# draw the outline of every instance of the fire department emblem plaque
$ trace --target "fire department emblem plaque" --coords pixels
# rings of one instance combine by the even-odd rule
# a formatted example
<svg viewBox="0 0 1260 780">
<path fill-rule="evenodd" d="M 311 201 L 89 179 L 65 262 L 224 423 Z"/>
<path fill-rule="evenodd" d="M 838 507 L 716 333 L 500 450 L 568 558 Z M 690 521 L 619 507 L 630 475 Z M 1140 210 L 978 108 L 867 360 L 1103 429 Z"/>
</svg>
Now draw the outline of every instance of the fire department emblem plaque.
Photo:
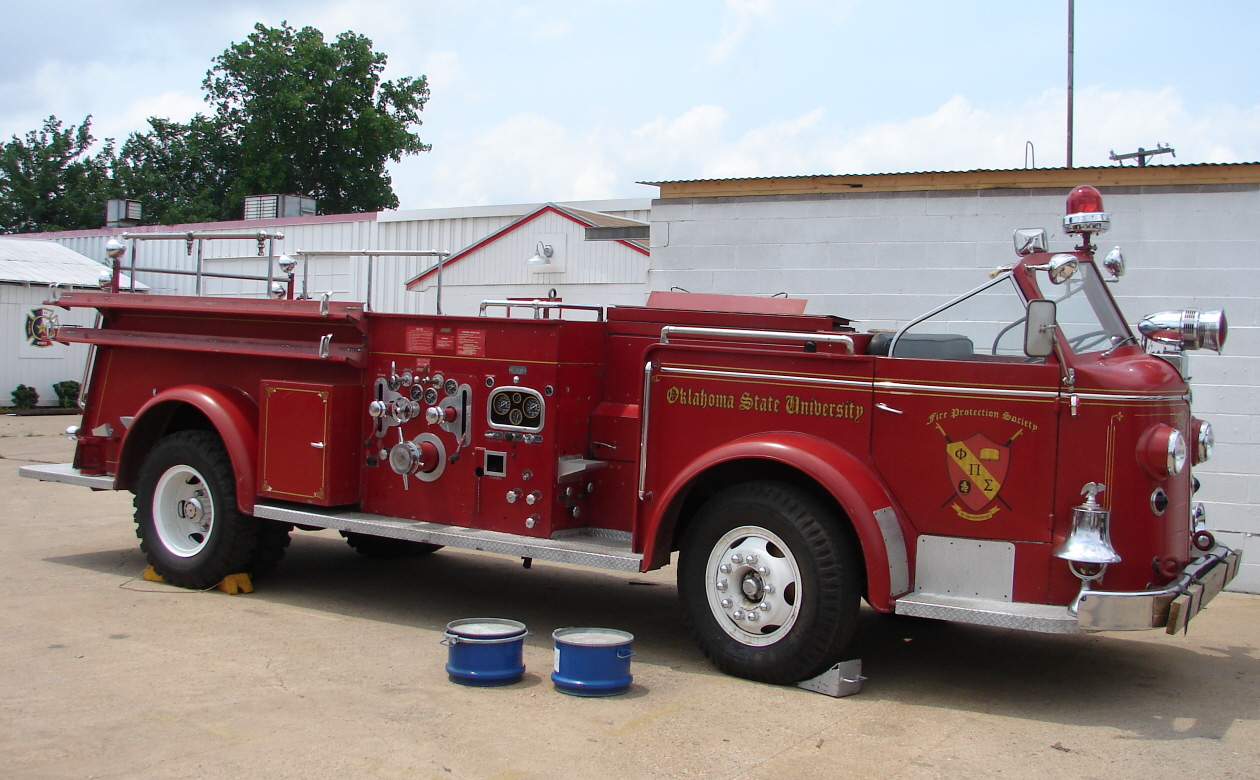
<svg viewBox="0 0 1260 780">
<path fill-rule="evenodd" d="M 26 318 L 25 333 L 27 342 L 31 347 L 45 348 L 53 345 L 53 333 L 55 329 L 54 313 L 48 309 L 38 308 L 30 311 Z"/>
<path fill-rule="evenodd" d="M 980 513 L 997 498 L 1008 470 L 1010 459 L 1010 447 L 996 443 L 982 433 L 977 433 L 966 439 L 947 442 L 946 448 L 948 472 L 954 487 L 956 497 L 964 507 L 954 506 L 955 511 L 966 520 L 989 520 L 1000 508 L 995 506 L 991 511 Z"/>
</svg>

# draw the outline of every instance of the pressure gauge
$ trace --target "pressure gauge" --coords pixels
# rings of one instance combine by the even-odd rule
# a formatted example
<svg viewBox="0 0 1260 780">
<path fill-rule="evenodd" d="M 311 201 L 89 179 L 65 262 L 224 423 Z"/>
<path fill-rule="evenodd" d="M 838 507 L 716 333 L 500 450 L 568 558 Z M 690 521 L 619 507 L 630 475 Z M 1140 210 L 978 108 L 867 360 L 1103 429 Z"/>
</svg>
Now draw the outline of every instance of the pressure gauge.
<svg viewBox="0 0 1260 780">
<path fill-rule="evenodd" d="M 525 398 L 522 407 L 525 418 L 532 420 L 537 419 L 541 411 L 541 404 L 537 397 L 531 395 Z"/>
</svg>

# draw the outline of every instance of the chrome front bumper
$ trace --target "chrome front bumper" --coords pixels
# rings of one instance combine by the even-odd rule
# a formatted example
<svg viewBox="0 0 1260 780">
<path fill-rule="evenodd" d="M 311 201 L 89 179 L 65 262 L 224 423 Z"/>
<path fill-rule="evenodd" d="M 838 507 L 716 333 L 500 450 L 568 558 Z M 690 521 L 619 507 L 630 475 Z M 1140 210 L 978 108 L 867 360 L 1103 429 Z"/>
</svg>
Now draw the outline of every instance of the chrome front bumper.
<svg viewBox="0 0 1260 780">
<path fill-rule="evenodd" d="M 1214 550 L 1188 564 L 1177 579 L 1164 588 L 1157 590 L 1129 592 L 1087 591 L 1081 597 L 1078 608 L 1078 627 L 1085 631 L 1123 630 L 1142 630 L 1164 627 L 1169 635 L 1184 630 L 1191 619 L 1213 598 L 1223 590 L 1239 571 L 1240 553 L 1218 545 Z"/>
</svg>

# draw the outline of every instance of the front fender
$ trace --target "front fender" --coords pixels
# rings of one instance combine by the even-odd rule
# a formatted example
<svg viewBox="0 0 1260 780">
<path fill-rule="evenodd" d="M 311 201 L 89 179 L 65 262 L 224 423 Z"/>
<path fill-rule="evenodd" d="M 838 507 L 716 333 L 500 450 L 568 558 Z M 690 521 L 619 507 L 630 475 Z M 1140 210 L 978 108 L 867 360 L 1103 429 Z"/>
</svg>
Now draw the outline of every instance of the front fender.
<svg viewBox="0 0 1260 780">
<path fill-rule="evenodd" d="M 805 475 L 833 497 L 849 518 L 861 545 L 866 567 L 868 600 L 877 610 L 890 611 L 895 598 L 909 591 L 910 558 L 906 538 L 913 538 L 912 530 L 905 522 L 904 515 L 877 477 L 851 453 L 825 440 L 803 434 L 786 432 L 754 435 L 735 440 L 707 452 L 695 459 L 677 474 L 657 501 L 652 502 L 647 527 L 656 531 L 648 536 L 644 551 L 645 567 L 660 553 L 668 557 L 680 507 L 690 488 L 701 475 L 716 466 L 738 460 L 769 460 L 786 465 Z"/>
<path fill-rule="evenodd" d="M 116 489 L 133 489 L 141 465 L 149 450 L 166 431 L 167 424 L 182 405 L 190 405 L 204 414 L 221 438 L 231 461 L 236 483 L 237 508 L 244 513 L 253 514 L 256 485 L 258 406 L 248 394 L 236 388 L 218 385 L 185 385 L 164 390 L 147 401 L 136 414 L 123 439 L 115 485 Z"/>
</svg>

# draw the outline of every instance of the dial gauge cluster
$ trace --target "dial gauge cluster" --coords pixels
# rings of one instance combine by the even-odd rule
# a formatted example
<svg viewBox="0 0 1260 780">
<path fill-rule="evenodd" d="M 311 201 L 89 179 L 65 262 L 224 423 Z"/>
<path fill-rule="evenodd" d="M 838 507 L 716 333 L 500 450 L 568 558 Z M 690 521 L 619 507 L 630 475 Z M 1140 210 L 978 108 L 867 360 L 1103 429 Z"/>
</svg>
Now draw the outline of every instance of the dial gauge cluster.
<svg viewBox="0 0 1260 780">
<path fill-rule="evenodd" d="M 491 392 L 488 401 L 488 420 L 490 427 L 497 429 L 533 432 L 541 431 L 544 425 L 544 403 L 541 394 L 532 389 L 517 387 L 504 387 Z"/>
</svg>

